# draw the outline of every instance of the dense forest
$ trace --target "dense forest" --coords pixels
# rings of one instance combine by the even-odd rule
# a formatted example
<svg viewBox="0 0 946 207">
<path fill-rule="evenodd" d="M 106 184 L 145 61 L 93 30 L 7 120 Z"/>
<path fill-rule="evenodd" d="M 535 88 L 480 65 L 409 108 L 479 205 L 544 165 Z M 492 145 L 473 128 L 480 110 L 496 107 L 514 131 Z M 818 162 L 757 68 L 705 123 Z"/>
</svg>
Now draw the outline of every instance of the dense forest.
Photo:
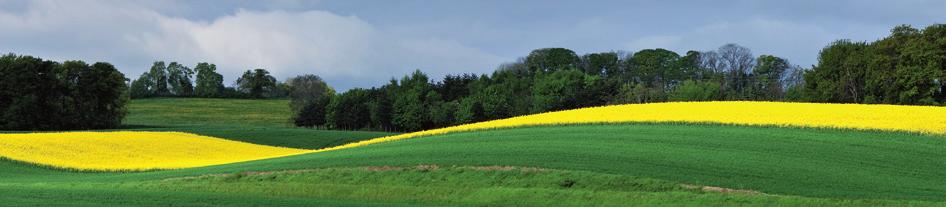
<svg viewBox="0 0 946 207">
<path fill-rule="evenodd" d="M 663 49 L 649 49 L 630 54 L 619 52 L 608 52 L 579 55 L 566 48 L 547 48 L 535 50 L 518 61 L 502 65 L 492 75 L 459 74 L 447 76 L 436 82 L 419 70 L 409 75 L 379 87 L 367 89 L 356 88 L 339 94 L 325 93 L 303 107 L 294 107 L 298 113 L 296 124 L 302 126 L 324 126 L 343 129 L 373 129 L 403 131 L 413 131 L 543 112 L 611 104 L 676 101 L 739 100 L 785 100 L 787 96 L 799 96 L 797 90 L 790 89 L 802 87 L 804 70 L 791 64 L 785 59 L 769 55 L 754 56 L 749 49 L 733 44 L 727 44 L 714 51 L 701 52 L 691 51 L 684 55 Z"/>
<path fill-rule="evenodd" d="M 109 63 L 99 62 L 90 65 L 81 61 L 66 61 L 61 63 L 28 56 L 10 54 L 0 57 L 0 130 L 61 130 L 117 128 L 125 114 L 125 104 L 128 98 L 123 95 L 126 90 L 125 76 Z"/>
<path fill-rule="evenodd" d="M 837 41 L 822 50 L 819 57 L 819 63 L 809 72 L 805 74 L 806 83 L 801 99 L 805 101 L 849 103 L 873 103 L 896 104 L 939 105 L 946 103 L 946 93 L 944 93 L 944 81 L 946 81 L 946 25 L 938 24 L 920 30 L 904 25 L 893 28 L 889 36 L 875 42 L 854 42 L 846 40 Z"/>
<path fill-rule="evenodd" d="M 295 123 L 300 126 L 321 126 L 340 129 L 361 129 L 413 131 L 543 112 L 612 104 L 675 101 L 745 100 L 928 105 L 943 105 L 946 101 L 943 82 L 946 77 L 946 26 L 939 24 L 920 30 L 904 25 L 893 28 L 889 36 L 874 42 L 854 42 L 842 39 L 829 45 L 820 52 L 818 64 L 808 68 L 793 65 L 786 59 L 771 55 L 754 56 L 749 49 L 733 44 L 727 44 L 713 51 L 690 51 L 683 55 L 664 49 L 647 49 L 632 53 L 607 52 L 579 55 L 566 48 L 545 48 L 532 51 L 528 56 L 501 66 L 491 75 L 460 74 L 447 76 L 435 83 L 420 70 L 379 87 L 367 89 L 357 88 L 338 94 L 332 92 L 312 93 L 304 99 L 294 96 Z"/>
</svg>

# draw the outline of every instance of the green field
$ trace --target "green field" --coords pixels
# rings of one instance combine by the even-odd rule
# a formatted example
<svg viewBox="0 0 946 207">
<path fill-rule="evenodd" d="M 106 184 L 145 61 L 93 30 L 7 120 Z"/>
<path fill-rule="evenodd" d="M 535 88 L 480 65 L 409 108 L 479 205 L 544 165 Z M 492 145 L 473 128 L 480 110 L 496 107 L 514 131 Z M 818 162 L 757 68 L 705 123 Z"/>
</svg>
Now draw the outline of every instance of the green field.
<svg viewBox="0 0 946 207">
<path fill-rule="evenodd" d="M 0 159 L 0 203 L 27 206 L 69 205 L 80 206 L 208 206 L 221 205 L 244 206 L 492 206 L 946 206 L 946 136 L 869 131 L 735 126 L 699 124 L 598 124 L 590 125 L 544 126 L 455 133 L 410 139 L 334 151 L 200 168 L 132 173 L 83 173 L 44 168 Z M 288 125 L 286 109 L 239 113 L 252 108 L 285 107 L 285 100 L 150 99 L 132 101 L 128 122 L 130 130 L 162 130 L 185 131 L 264 144 L 316 148 L 384 135 L 389 133 L 333 131 L 294 128 Z"/>
<path fill-rule="evenodd" d="M 123 123 L 125 130 L 160 131 L 176 131 L 187 132 L 265 145 L 310 149 L 317 149 L 372 138 L 395 134 L 386 132 L 318 130 L 294 127 L 290 121 L 291 115 L 287 99 L 259 100 L 186 98 L 157 98 L 135 100 L 129 104 L 128 114 Z"/>
</svg>

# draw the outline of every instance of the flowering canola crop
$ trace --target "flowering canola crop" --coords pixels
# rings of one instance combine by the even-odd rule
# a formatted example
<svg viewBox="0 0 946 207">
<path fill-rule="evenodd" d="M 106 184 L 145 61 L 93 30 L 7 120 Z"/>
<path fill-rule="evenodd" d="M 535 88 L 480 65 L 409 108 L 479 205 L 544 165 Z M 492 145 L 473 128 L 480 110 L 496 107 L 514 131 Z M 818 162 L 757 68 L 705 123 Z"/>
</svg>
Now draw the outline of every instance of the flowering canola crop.
<svg viewBox="0 0 946 207">
<path fill-rule="evenodd" d="M 259 145 L 185 133 L 173 132 L 66 132 L 64 133 L 42 133 L 0 134 L 0 156 L 8 159 L 54 167 L 84 170 L 116 171 L 189 168 L 271 158 L 312 152 L 307 150 Z"/>
<path fill-rule="evenodd" d="M 685 102 L 619 105 L 587 108 L 530 115 L 383 137 L 317 150 L 307 150 L 265 146 L 185 133 L 171 132 L 84 132 L 0 134 L 0 157 L 20 161 L 63 168 L 112 171 L 124 170 L 173 169 L 214 165 L 357 147 L 377 143 L 431 135 L 465 131 L 526 126 L 597 123 L 663 122 L 710 123 L 745 125 L 803 127 L 895 131 L 931 134 L 946 134 L 946 107 L 848 104 L 836 104 L 732 101 L 728 102 Z"/>
<path fill-rule="evenodd" d="M 530 115 L 410 133 L 372 139 L 318 150 L 323 151 L 342 149 L 389 141 L 454 132 L 498 128 L 505 128 L 523 126 L 596 123 L 661 122 L 709 123 L 746 125 L 851 129 L 897 131 L 936 134 L 946 134 L 946 107 L 887 105 L 803 103 L 734 101 L 722 102 L 681 102 L 619 105 L 587 108 Z"/>
</svg>

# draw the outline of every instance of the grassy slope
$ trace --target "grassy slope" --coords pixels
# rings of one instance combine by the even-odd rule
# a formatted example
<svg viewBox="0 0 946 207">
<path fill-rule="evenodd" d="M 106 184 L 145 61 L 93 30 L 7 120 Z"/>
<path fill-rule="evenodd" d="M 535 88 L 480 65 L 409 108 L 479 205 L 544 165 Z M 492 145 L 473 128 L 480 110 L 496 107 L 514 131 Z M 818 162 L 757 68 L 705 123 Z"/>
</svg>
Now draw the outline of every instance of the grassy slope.
<svg viewBox="0 0 946 207">
<path fill-rule="evenodd" d="M 246 206 L 273 205 L 365 206 L 384 202 L 385 206 L 392 204 L 477 205 L 586 206 L 590 204 L 624 206 L 635 204 L 645 206 L 661 205 L 832 206 L 901 205 L 944 206 L 946 199 L 946 141 L 943 136 L 835 130 L 768 128 L 710 125 L 629 124 L 535 127 L 458 133 L 413 139 L 330 152 L 202 168 L 139 173 L 85 173 L 63 172 L 0 159 L 0 203 L 15 203 L 26 206 L 71 205 L 105 206 L 232 205 Z M 147 99 L 132 101 L 126 123 L 128 130 L 183 131 L 262 144 L 306 148 L 319 148 L 384 135 L 389 133 L 332 131 L 293 128 L 289 126 L 285 100 Z M 447 167 L 445 171 L 407 170 L 380 172 L 345 169 L 329 171 L 256 175 L 236 174 L 170 181 L 162 179 L 210 174 L 366 166 L 414 166 L 420 164 L 436 164 L 442 166 L 487 166 L 498 165 L 531 166 L 566 170 L 550 174 L 519 172 L 472 173 Z M 777 196 L 707 193 L 674 187 L 682 183 L 757 190 Z M 565 188 L 558 185 L 566 180 L 575 181 L 575 187 Z"/>
<path fill-rule="evenodd" d="M 844 200 L 790 196 L 708 192 L 666 181 L 628 176 L 592 172 L 500 167 L 434 167 L 425 165 L 416 167 L 394 168 L 381 167 L 369 168 L 327 168 L 315 170 L 256 173 L 221 174 L 148 181 L 0 184 L 0 202 L 42 206 L 51 204 L 89 206 L 197 206 L 216 205 L 239 206 L 370 206 L 384 201 L 384 206 L 409 205 L 457 206 L 705 206 L 872 206 L 942 206 L 943 203 L 916 201 Z"/>
<path fill-rule="evenodd" d="M 255 100 L 237 99 L 174 98 L 156 98 L 152 99 L 135 99 L 128 105 L 129 113 L 122 124 L 134 126 L 175 126 L 186 125 L 195 126 L 218 125 L 244 125 L 267 126 L 288 126 L 291 114 L 288 107 L 288 100 L 282 99 Z"/>
<path fill-rule="evenodd" d="M 0 203 L 13 206 L 86 206 L 90 207 L 113 206 L 350 206 L 354 207 L 367 206 L 418 206 L 412 205 L 389 203 L 376 203 L 361 201 L 356 202 L 307 198 L 286 197 L 249 194 L 218 193 L 194 191 L 174 191 L 166 189 L 147 190 L 124 188 L 113 188 L 114 186 L 91 185 L 29 186 L 0 186 L 0 190 L 3 194 L 0 198 Z"/>
<path fill-rule="evenodd" d="M 125 130 L 170 131 L 182 131 L 265 145 L 312 149 L 318 149 L 366 139 L 394 134 L 385 132 L 318 130 L 293 127 L 289 121 L 291 115 L 288 108 L 288 101 L 280 99 L 274 100 L 209 99 L 195 98 L 157 98 L 155 99 L 135 99 L 129 105 L 129 113 L 123 122 Z"/>
<path fill-rule="evenodd" d="M 27 174 L 2 174 L 11 166 L 22 166 L 8 163 L 0 166 L 0 174 L 7 183 L 22 182 L 27 183 L 36 182 L 55 183 L 59 181 L 104 183 L 115 182 L 144 182 L 167 178 L 223 173 L 304 169 L 346 166 L 412 166 L 420 164 L 435 164 L 443 166 L 488 166 L 495 165 L 528 166 L 660 179 L 671 182 L 725 187 L 737 189 L 750 189 L 772 194 L 830 198 L 826 200 L 809 200 L 823 204 L 842 204 L 847 202 L 830 199 L 870 199 L 946 201 L 946 173 L 942 170 L 946 163 L 946 141 L 945 137 L 912 134 L 816 129 L 770 128 L 709 125 L 639 124 L 621 125 L 589 125 L 521 128 L 459 133 L 404 140 L 350 149 L 267 160 L 193 169 L 125 174 L 82 173 L 65 176 L 60 172 L 35 172 Z M 749 199 L 751 204 L 785 204 L 796 197 Z M 346 188 L 338 188 L 341 192 L 358 191 L 375 192 L 378 186 L 364 184 Z M 556 191 L 546 191 L 525 193 L 536 197 L 533 202 L 548 200 L 544 196 L 568 194 Z M 692 202 L 718 203 L 730 199 L 711 196 L 704 198 L 696 196 Z M 662 193 L 633 194 L 651 199 L 687 196 Z M 253 187 L 273 184 L 260 179 L 259 183 L 240 187 L 253 192 Z M 437 190 L 417 187 L 414 191 Z M 451 179 L 468 179 L 464 175 Z M 621 194 L 618 198 L 635 196 Z"/>
<path fill-rule="evenodd" d="M 598 125 L 538 127 L 459 133 L 399 141 L 344 150 L 304 155 L 258 162 L 242 163 L 187 171 L 154 173 L 149 175 L 219 172 L 234 172 L 248 169 L 263 170 L 297 169 L 338 166 L 412 165 L 421 164 L 460 165 L 510 165 L 593 171 L 656 178 L 679 182 L 736 188 L 753 189 L 768 193 L 823 197 L 946 200 L 946 153 L 946 141 L 945 137 L 895 133 L 782 128 L 765 128 L 736 126 L 643 124 L 639 125 Z"/>
</svg>

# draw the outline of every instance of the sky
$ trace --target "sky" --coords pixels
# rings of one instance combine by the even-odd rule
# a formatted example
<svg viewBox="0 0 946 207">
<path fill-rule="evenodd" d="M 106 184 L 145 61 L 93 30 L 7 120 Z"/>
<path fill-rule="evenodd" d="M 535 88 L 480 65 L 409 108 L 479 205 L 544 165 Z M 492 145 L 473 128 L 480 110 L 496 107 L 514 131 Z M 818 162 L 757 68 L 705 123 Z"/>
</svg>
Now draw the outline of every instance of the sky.
<svg viewBox="0 0 946 207">
<path fill-rule="evenodd" d="M 613 51 L 637 51 L 642 49 L 663 48 L 683 54 L 688 50 L 709 51 L 728 43 L 735 43 L 749 48 L 757 55 L 768 54 L 785 58 L 805 68 L 817 63 L 818 50 L 836 40 L 872 41 L 885 37 L 894 25 L 908 24 L 921 28 L 931 24 L 946 23 L 946 1 L 930 0 L 862 1 L 848 0 L 774 0 L 666 1 L 550 0 L 372 0 L 307 1 L 297 0 L 242 0 L 226 1 L 204 0 L 60 0 L 36 1 L 0 0 L 0 52 L 35 56 L 56 61 L 73 60 L 113 63 L 131 80 L 148 70 L 154 61 L 178 62 L 192 67 L 199 62 L 215 63 L 229 86 L 246 69 L 265 68 L 280 80 L 303 74 L 317 74 L 338 90 L 382 85 L 392 78 L 399 78 L 418 68 L 437 80 L 447 74 L 472 73 L 490 73 L 503 63 L 515 61 L 537 48 L 560 47 L 572 49 L 578 54 Z"/>
</svg>

